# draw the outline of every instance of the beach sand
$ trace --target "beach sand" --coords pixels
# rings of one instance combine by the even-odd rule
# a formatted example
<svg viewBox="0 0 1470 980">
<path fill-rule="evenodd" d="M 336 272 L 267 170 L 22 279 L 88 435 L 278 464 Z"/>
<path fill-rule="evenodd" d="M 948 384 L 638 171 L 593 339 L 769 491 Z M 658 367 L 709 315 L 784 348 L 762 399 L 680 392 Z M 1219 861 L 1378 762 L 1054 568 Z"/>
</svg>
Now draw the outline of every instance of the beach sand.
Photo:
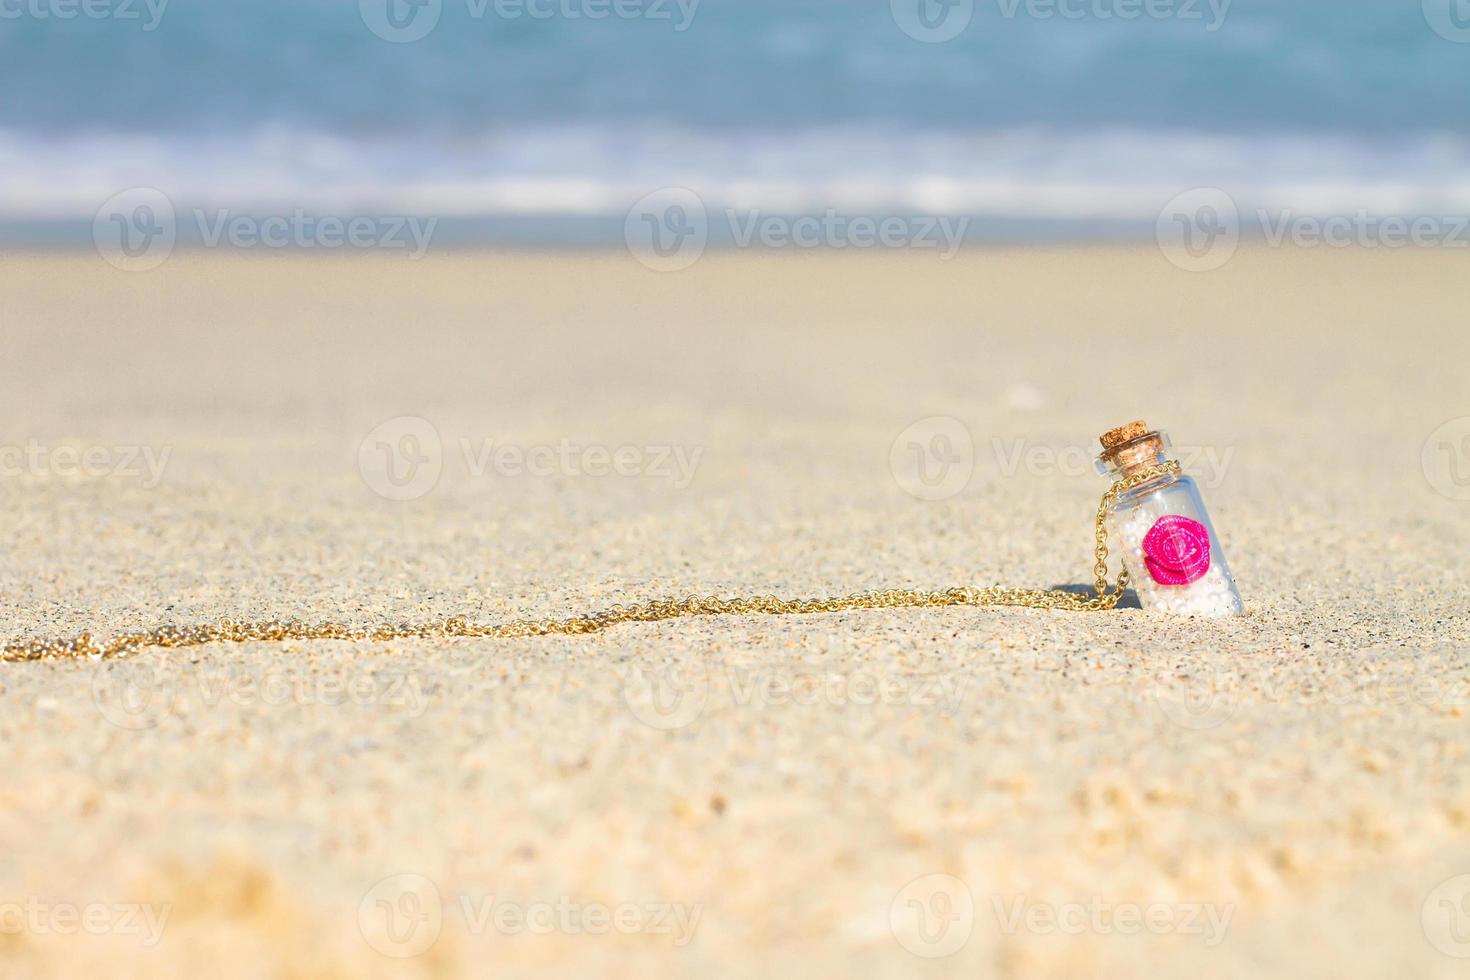
<svg viewBox="0 0 1470 980">
<path fill-rule="evenodd" d="M 0 664 L 0 975 L 197 977 L 720 976 L 1463 977 L 1470 939 L 1470 605 L 1465 588 L 1470 468 L 1466 261 L 1455 252 L 1242 249 L 1222 270 L 1188 274 L 1150 248 L 1039 248 L 906 256 L 711 253 L 683 273 L 655 274 L 621 253 L 356 258 L 179 253 L 149 273 L 117 272 L 90 253 L 7 254 L 0 266 L 5 363 L 0 608 L 8 637 L 56 637 L 247 617 L 355 622 L 559 615 L 657 596 L 1090 584 L 1092 515 L 1105 482 L 1086 467 L 1099 432 L 1139 416 L 1168 431 L 1203 490 L 1249 611 L 1234 621 L 1172 619 L 1133 608 L 1093 614 L 954 608 L 642 623 L 583 638 L 213 646 L 108 663 Z"/>
</svg>

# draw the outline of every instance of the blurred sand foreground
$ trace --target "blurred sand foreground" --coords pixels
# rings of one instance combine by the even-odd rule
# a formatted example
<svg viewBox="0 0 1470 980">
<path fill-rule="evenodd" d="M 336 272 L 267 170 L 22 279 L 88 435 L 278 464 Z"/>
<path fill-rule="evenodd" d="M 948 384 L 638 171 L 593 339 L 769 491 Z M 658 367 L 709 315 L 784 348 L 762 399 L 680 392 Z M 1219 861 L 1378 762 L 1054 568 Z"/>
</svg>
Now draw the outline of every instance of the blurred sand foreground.
<svg viewBox="0 0 1470 980">
<path fill-rule="evenodd" d="M 1470 967 L 1470 603 L 1465 593 L 1470 474 L 1468 265 L 1458 253 L 1244 250 L 1218 272 L 1183 273 L 1151 249 L 1042 249 L 902 257 L 712 254 L 682 273 L 654 274 L 625 255 L 432 255 L 423 260 L 176 255 L 154 272 L 123 274 L 90 255 L 6 256 L 0 264 L 4 357 L 0 595 L 7 635 L 50 636 L 242 617 L 375 620 L 553 614 L 659 595 L 1089 582 L 1090 517 L 1104 482 L 1082 469 L 1097 432 L 1140 415 L 1168 429 L 1201 480 L 1251 612 L 1237 622 L 1175 621 L 1131 609 L 1088 615 L 960 609 L 641 624 L 591 638 L 209 648 L 111 665 L 31 663 L 0 668 L 0 972 L 7 976 L 293 977 L 426 976 L 1463 976 Z"/>
</svg>

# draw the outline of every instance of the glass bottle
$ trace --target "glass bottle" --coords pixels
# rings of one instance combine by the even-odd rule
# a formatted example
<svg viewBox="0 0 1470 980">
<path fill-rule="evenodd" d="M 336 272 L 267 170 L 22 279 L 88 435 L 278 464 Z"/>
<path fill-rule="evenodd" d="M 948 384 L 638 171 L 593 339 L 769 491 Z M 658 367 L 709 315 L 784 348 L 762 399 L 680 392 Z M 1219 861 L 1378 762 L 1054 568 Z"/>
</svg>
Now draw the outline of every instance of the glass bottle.
<svg viewBox="0 0 1470 980">
<path fill-rule="evenodd" d="M 1110 552 L 1120 557 L 1143 608 L 1183 615 L 1210 616 L 1240 615 L 1244 606 L 1196 484 L 1190 477 L 1165 473 L 1122 494 L 1114 501 L 1107 519 Z M 1103 451 L 1096 462 L 1098 472 L 1115 481 L 1166 462 L 1169 443 L 1166 433 L 1151 430 L 1140 420 L 1102 434 Z"/>
</svg>

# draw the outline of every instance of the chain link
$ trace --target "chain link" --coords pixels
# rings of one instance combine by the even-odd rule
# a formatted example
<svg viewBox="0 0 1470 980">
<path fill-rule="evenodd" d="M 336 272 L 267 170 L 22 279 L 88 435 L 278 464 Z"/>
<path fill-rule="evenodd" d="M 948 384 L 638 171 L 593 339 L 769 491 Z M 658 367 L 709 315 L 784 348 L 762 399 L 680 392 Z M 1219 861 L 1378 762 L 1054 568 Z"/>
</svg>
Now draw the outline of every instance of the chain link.
<svg viewBox="0 0 1470 980">
<path fill-rule="evenodd" d="M 145 632 L 123 634 L 99 643 L 88 632 L 71 639 L 15 641 L 0 648 L 0 662 L 20 662 L 60 658 L 105 659 L 128 656 L 148 648 L 187 648 L 213 643 L 278 642 L 297 640 L 327 640 L 377 642 L 405 639 L 460 637 L 516 638 L 552 635 L 582 635 L 596 633 L 626 622 L 653 622 L 683 617 L 718 615 L 784 615 L 941 606 L 1019 607 L 1081 611 L 1113 609 L 1128 583 L 1128 571 L 1122 570 L 1111 588 L 1107 579 L 1108 548 L 1106 518 L 1118 496 L 1161 476 L 1180 474 L 1180 464 L 1171 460 L 1116 481 L 1100 499 L 1095 519 L 1095 593 L 1089 596 L 1062 590 L 959 587 L 939 591 L 887 590 L 856 593 L 841 597 L 784 599 L 773 596 L 697 597 L 657 600 L 559 619 L 521 619 L 498 624 L 477 624 L 460 617 L 426 623 L 362 628 L 336 623 L 309 624 L 299 621 L 239 622 L 227 619 L 216 624 L 185 627 L 166 626 Z"/>
</svg>

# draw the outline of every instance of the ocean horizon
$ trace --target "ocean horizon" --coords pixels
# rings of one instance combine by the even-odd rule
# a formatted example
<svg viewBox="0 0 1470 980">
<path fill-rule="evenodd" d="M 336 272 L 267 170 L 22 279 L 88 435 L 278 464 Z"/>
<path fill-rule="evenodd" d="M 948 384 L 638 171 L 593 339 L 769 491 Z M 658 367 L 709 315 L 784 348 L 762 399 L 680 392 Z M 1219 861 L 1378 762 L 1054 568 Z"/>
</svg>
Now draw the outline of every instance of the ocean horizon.
<svg viewBox="0 0 1470 980">
<path fill-rule="evenodd" d="M 1441 23 L 1434 5 L 1302 0 L 1287 7 L 1264 0 L 869 0 L 359 0 L 226 0 L 195 8 L 160 0 L 94 0 L 93 16 L 57 17 L 63 0 L 14 0 L 0 25 L 0 168 L 0 241 L 30 245 L 77 242 L 117 196 L 155 191 L 175 209 L 183 242 L 201 215 L 432 216 L 453 241 L 578 246 L 614 241 L 640 201 L 672 188 L 689 190 L 706 211 L 715 244 L 751 216 L 965 216 L 967 239 L 1126 238 L 1147 233 L 1178 194 L 1218 188 L 1244 213 L 1470 215 L 1470 17 L 1448 0 Z"/>
</svg>

